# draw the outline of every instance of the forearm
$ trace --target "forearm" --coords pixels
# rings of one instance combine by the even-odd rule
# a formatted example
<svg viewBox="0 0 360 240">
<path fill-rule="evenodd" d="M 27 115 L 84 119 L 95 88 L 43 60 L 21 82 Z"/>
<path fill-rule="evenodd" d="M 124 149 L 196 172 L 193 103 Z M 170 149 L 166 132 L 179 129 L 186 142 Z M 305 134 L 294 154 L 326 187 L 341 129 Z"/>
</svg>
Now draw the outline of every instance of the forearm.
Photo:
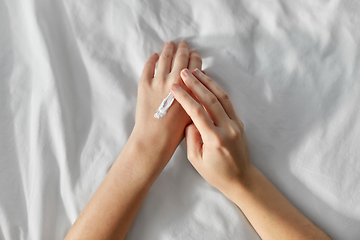
<svg viewBox="0 0 360 240">
<path fill-rule="evenodd" d="M 244 183 L 235 190 L 230 193 L 225 194 L 241 209 L 262 239 L 318 239 L 331 239 L 327 235 L 302 214 L 281 194 L 259 170 L 253 167 L 249 173 Z"/>
<path fill-rule="evenodd" d="M 177 47 L 172 41 L 166 44 L 160 57 L 156 54 L 152 54 L 146 62 L 138 86 L 138 94 L 134 129 L 127 143 L 105 178 L 103 182 L 80 215 L 69 232 L 66 239 L 123 239 L 127 232 L 142 202 L 153 183 L 169 161 L 176 148 L 184 136 L 184 128 L 191 122 L 189 117 L 175 100 L 165 116 L 159 119 L 154 118 L 154 114 L 162 101 L 169 93 L 170 87 L 174 82 L 180 83 L 179 76 L 181 69 L 188 67 L 201 69 L 201 59 L 195 51 L 189 53 L 188 44 L 182 40 Z M 158 68 L 155 75 L 155 67 L 158 62 Z"/>
<path fill-rule="evenodd" d="M 69 232 L 66 239 L 124 239 L 129 228 L 140 206 L 153 183 L 162 170 L 166 165 L 172 154 L 171 152 L 165 151 L 159 153 L 151 144 L 147 144 L 130 138 L 123 150 L 111 168 L 106 177 L 85 208 L 82 212 Z"/>
</svg>

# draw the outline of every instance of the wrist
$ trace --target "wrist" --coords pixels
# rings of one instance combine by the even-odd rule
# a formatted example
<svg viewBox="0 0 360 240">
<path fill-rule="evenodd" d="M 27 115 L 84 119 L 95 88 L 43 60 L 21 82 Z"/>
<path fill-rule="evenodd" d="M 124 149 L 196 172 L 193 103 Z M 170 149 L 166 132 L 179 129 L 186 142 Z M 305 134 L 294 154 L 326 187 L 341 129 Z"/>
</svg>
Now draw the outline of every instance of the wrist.
<svg viewBox="0 0 360 240">
<path fill-rule="evenodd" d="M 252 194 L 255 190 L 256 192 L 256 185 L 259 184 L 259 180 L 258 182 L 259 176 L 263 174 L 254 166 L 252 165 L 248 167 L 248 168 L 243 174 L 243 175 L 228 185 L 229 187 L 224 191 L 222 191 L 225 196 L 235 203 L 239 198 L 240 197 L 246 194 Z"/>
<path fill-rule="evenodd" d="M 152 148 L 151 144 L 149 144 L 145 141 L 130 136 L 125 146 L 113 165 L 112 168 L 123 169 L 120 171 L 125 171 L 129 176 L 129 178 L 141 185 L 147 185 L 151 186 L 166 165 L 168 161 L 165 154 L 159 152 Z"/>
<path fill-rule="evenodd" d="M 162 138 L 158 137 L 157 139 L 150 134 L 144 134 L 144 132 L 141 132 L 134 128 L 133 132 L 132 132 L 118 159 L 120 160 L 121 155 L 126 155 L 130 165 L 135 169 L 138 169 L 142 171 L 145 171 L 151 175 L 155 174 L 157 177 L 165 167 L 169 161 L 173 154 L 180 141 L 176 142 L 163 137 Z"/>
<path fill-rule="evenodd" d="M 129 144 L 141 151 L 153 156 L 156 156 L 170 160 L 171 157 L 179 144 L 183 138 L 184 134 L 183 132 L 176 132 L 175 134 L 171 134 L 171 131 L 164 131 L 165 127 L 162 129 L 154 129 L 156 128 L 148 129 L 141 129 L 135 126 L 128 140 Z"/>
</svg>

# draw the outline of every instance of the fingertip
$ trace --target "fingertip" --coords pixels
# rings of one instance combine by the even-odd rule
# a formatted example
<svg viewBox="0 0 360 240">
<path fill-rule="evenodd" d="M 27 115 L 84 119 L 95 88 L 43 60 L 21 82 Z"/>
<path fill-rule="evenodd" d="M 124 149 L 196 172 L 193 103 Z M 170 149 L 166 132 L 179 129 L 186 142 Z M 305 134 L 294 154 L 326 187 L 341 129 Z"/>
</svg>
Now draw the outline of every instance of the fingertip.
<svg viewBox="0 0 360 240">
<path fill-rule="evenodd" d="M 199 54 L 196 50 L 191 50 L 190 52 L 189 50 L 189 55 L 196 54 L 200 55 Z"/>
<path fill-rule="evenodd" d="M 148 59 L 148 61 L 151 61 L 149 62 L 154 61 L 156 62 L 158 60 L 159 56 L 157 53 L 154 53 L 150 55 Z"/>
<path fill-rule="evenodd" d="M 175 92 L 179 90 L 180 86 L 179 84 L 175 83 L 171 86 L 171 91 L 174 91 Z"/>
<path fill-rule="evenodd" d="M 198 77 L 200 77 L 204 76 L 204 73 L 200 70 L 197 68 L 195 70 L 194 68 L 193 74 Z"/>
<path fill-rule="evenodd" d="M 188 68 L 184 68 L 181 72 L 181 74 L 185 77 L 187 77 L 191 75 L 191 73 Z"/>
<path fill-rule="evenodd" d="M 175 43 L 172 41 L 170 41 L 166 43 L 166 45 L 173 46 L 175 46 Z"/>
<path fill-rule="evenodd" d="M 182 45 L 188 47 L 188 44 L 186 40 L 181 40 L 178 45 Z"/>
</svg>

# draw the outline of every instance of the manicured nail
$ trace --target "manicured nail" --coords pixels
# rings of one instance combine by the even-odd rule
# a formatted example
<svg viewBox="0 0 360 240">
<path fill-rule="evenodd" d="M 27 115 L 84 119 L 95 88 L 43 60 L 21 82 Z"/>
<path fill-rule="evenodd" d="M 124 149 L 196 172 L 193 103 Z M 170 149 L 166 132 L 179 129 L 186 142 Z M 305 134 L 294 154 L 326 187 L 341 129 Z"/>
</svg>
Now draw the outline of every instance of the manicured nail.
<svg viewBox="0 0 360 240">
<path fill-rule="evenodd" d="M 204 75 L 197 67 L 194 71 L 195 74 L 200 77 Z"/>
<path fill-rule="evenodd" d="M 184 69 L 182 72 L 184 76 L 190 76 L 191 73 L 190 72 L 188 69 Z"/>
<path fill-rule="evenodd" d="M 175 83 L 175 84 L 172 85 L 171 89 L 175 91 L 179 89 L 180 86 L 179 85 Z"/>
</svg>

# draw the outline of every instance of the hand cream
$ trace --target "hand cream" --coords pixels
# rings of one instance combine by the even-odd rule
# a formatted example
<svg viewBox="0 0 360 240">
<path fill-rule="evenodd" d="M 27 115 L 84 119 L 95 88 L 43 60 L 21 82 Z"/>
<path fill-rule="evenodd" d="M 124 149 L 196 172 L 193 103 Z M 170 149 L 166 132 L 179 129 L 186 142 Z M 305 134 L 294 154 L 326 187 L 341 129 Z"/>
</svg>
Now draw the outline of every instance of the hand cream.
<svg viewBox="0 0 360 240">
<path fill-rule="evenodd" d="M 174 100 L 174 97 L 171 92 L 170 92 L 166 98 L 162 101 L 157 111 L 154 116 L 154 117 L 158 119 L 165 116 L 168 110 L 172 104 Z"/>
</svg>

